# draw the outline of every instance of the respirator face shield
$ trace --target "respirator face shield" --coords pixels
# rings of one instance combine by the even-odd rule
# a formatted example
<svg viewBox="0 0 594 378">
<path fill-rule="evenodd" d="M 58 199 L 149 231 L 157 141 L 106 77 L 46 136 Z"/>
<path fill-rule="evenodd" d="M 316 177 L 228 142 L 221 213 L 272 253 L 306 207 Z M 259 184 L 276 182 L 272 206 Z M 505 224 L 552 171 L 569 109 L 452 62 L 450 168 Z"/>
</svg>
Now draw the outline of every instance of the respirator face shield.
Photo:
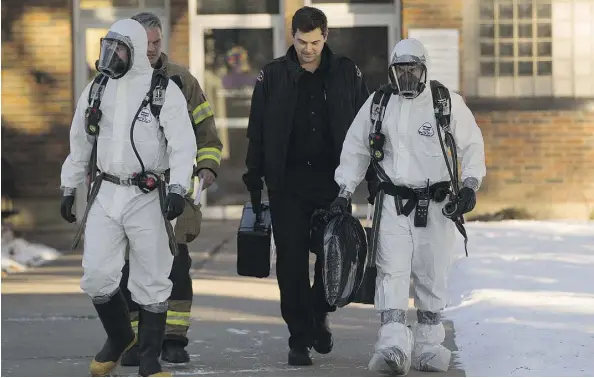
<svg viewBox="0 0 594 378">
<path fill-rule="evenodd" d="M 117 79 L 122 77 L 129 71 L 133 64 L 133 47 L 130 39 L 117 33 L 109 32 L 106 37 L 101 39 L 101 47 L 99 60 L 97 62 L 97 70 L 112 79 Z"/>
<path fill-rule="evenodd" d="M 412 99 L 417 97 L 424 90 L 427 80 L 427 70 L 424 60 L 418 57 L 410 55 L 404 55 L 395 58 L 389 69 L 389 79 L 393 87 L 397 90 L 399 95 L 401 95 L 405 98 Z"/>
</svg>

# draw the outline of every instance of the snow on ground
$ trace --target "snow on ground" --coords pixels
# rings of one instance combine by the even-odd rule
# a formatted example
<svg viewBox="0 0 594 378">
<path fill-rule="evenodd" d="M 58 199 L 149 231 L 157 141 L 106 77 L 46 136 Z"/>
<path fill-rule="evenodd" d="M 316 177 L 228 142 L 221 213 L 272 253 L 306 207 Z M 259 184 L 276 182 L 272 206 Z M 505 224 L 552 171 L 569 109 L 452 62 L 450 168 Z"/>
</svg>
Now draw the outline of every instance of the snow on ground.
<svg viewBox="0 0 594 378">
<path fill-rule="evenodd" d="M 454 322 L 459 359 L 468 376 L 594 376 L 594 222 L 532 221 L 504 221 L 466 224 L 469 235 L 469 257 L 465 258 L 461 241 L 457 250 L 462 252 L 462 256 L 453 263 L 449 286 L 450 303 L 443 314 Z"/>
<path fill-rule="evenodd" d="M 15 237 L 11 227 L 3 225 L 2 228 L 1 265 L 3 274 L 5 272 L 9 273 L 26 271 L 30 267 L 39 266 L 56 259 L 62 254 L 60 252 L 52 248 L 41 244 L 31 243 L 21 238 Z"/>
</svg>

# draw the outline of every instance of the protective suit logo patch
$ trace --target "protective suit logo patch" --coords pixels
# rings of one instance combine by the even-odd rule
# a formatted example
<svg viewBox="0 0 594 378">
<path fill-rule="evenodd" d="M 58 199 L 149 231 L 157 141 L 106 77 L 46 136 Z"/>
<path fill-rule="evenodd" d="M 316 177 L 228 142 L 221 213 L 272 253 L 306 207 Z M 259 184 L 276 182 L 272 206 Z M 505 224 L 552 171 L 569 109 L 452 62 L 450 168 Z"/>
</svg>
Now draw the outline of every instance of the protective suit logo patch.
<svg viewBox="0 0 594 378">
<path fill-rule="evenodd" d="M 431 137 L 434 135 L 434 131 L 432 126 L 430 123 L 426 122 L 419 128 L 418 133 L 423 136 Z"/>
<path fill-rule="evenodd" d="M 137 118 L 138 120 L 139 121 L 145 123 L 151 123 L 152 121 L 152 116 L 151 111 L 147 108 L 146 107 L 142 109 Z"/>
</svg>

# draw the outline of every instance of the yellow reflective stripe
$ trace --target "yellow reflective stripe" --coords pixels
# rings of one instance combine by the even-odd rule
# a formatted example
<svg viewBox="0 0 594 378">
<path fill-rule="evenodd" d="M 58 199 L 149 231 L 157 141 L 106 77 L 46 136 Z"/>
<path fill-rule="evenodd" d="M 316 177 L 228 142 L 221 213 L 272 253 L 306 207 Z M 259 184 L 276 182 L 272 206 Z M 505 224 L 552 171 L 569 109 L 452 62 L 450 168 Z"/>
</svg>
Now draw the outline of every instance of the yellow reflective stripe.
<svg viewBox="0 0 594 378">
<path fill-rule="evenodd" d="M 136 328 L 138 327 L 138 323 L 140 322 L 137 321 L 132 321 L 131 324 L 132 327 L 136 327 Z"/>
<path fill-rule="evenodd" d="M 190 312 L 181 312 L 171 311 L 167 311 L 167 316 L 182 317 L 189 318 L 190 316 Z"/>
<path fill-rule="evenodd" d="M 167 315 L 166 324 L 172 325 L 185 326 L 189 327 L 190 325 L 190 312 L 183 312 L 173 311 L 169 310 L 168 312 L 167 310 Z"/>
<path fill-rule="evenodd" d="M 211 106 L 208 101 L 205 101 L 194 109 L 192 113 L 195 125 L 196 124 L 198 124 L 207 118 L 214 115 Z"/>
<path fill-rule="evenodd" d="M 213 160 L 218 164 L 220 164 L 221 158 L 221 152 L 222 151 L 217 148 L 211 147 L 206 147 L 198 150 L 197 154 L 196 163 L 197 163 L 203 160 L 209 159 Z"/>
<path fill-rule="evenodd" d="M 212 155 L 206 155 L 199 157 L 196 161 L 196 163 L 198 163 L 204 160 L 210 159 L 215 161 L 218 164 L 220 164 L 220 155 L 219 157 Z"/>
<path fill-rule="evenodd" d="M 189 327 L 190 326 L 190 322 L 189 320 L 175 319 L 169 319 L 169 317 L 166 321 L 166 324 L 172 325 L 185 326 Z"/>
</svg>

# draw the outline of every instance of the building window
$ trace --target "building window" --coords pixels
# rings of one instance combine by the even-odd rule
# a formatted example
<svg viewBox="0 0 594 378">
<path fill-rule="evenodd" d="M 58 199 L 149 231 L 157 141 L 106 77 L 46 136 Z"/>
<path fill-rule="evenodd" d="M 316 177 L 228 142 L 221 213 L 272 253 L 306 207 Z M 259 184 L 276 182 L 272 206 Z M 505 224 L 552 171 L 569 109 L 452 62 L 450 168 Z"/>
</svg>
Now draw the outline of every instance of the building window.
<svg viewBox="0 0 594 378">
<path fill-rule="evenodd" d="M 551 0 L 480 0 L 480 77 L 496 77 L 505 76 L 509 77 L 552 76 L 552 7 Z"/>
<path fill-rule="evenodd" d="M 594 25 L 591 21 L 594 17 L 594 1 L 568 0 L 465 0 L 464 27 L 465 60 L 464 67 L 464 95 L 476 97 L 594 97 Z"/>
</svg>

